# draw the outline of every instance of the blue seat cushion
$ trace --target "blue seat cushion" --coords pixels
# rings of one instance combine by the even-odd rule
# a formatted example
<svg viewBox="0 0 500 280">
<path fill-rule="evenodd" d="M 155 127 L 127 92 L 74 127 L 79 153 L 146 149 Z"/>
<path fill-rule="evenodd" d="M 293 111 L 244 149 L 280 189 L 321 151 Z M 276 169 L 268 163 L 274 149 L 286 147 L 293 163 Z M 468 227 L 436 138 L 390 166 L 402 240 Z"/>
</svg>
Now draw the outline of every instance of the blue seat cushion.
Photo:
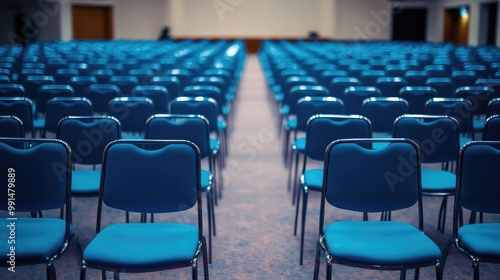
<svg viewBox="0 0 500 280">
<path fill-rule="evenodd" d="M 72 193 L 84 195 L 97 195 L 99 191 L 100 185 L 100 178 L 101 174 L 100 170 L 73 170 L 72 173 L 72 186 L 71 184 Z"/>
<path fill-rule="evenodd" d="M 500 223 L 486 223 L 482 224 L 474 224 L 466 225 L 458 229 L 458 236 L 461 246 L 472 253 L 472 254 L 481 258 L 500 258 Z"/>
<path fill-rule="evenodd" d="M 306 142 L 306 138 L 304 137 L 300 137 L 295 139 L 292 145 L 293 152 L 304 153 L 305 149 Z"/>
<path fill-rule="evenodd" d="M 422 190 L 423 194 L 438 193 L 454 193 L 455 189 L 456 181 L 456 174 L 448 171 L 443 170 L 426 168 L 422 168 L 421 172 L 422 182 Z"/>
<path fill-rule="evenodd" d="M 309 189 L 317 191 L 321 191 L 322 190 L 323 180 L 323 169 L 309 169 L 311 170 L 306 170 L 301 178 L 301 181 L 302 185 L 307 186 Z"/>
<path fill-rule="evenodd" d="M 89 267 L 103 267 L 111 269 L 137 269 L 152 270 L 172 265 L 185 265 L 190 263 L 194 258 L 198 245 L 198 228 L 190 224 L 166 223 L 129 223 L 127 224 L 114 224 L 107 227 L 97 234 L 84 250 L 83 258 Z"/>
<path fill-rule="evenodd" d="M 0 260 L 3 264 L 9 259 L 8 255 L 10 246 L 15 246 L 15 256 L 17 261 L 21 262 L 34 262 L 45 263 L 50 258 L 57 254 L 61 249 L 65 241 L 65 220 L 54 218 L 19 218 L 14 221 L 4 219 L 0 219 L 0 237 L 3 241 L 0 244 Z M 10 234 L 10 229 L 8 226 L 11 222 L 15 222 L 15 244 L 8 244 L 7 240 Z"/>
<path fill-rule="evenodd" d="M 296 130 L 297 128 L 297 118 L 293 117 L 288 119 L 285 122 L 285 128 L 289 130 Z"/>
<path fill-rule="evenodd" d="M 212 173 L 208 170 L 202 169 L 201 172 L 201 187 L 203 191 L 207 191 L 208 189 L 212 184 Z"/>
<path fill-rule="evenodd" d="M 335 222 L 326 226 L 323 233 L 325 238 L 328 252 L 332 255 L 336 261 L 341 262 L 354 263 L 364 265 L 399 266 L 414 264 L 424 264 L 433 262 L 441 257 L 441 252 L 439 248 L 433 241 L 417 228 L 412 225 L 400 222 L 372 221 L 344 221 L 342 222 Z"/>
</svg>

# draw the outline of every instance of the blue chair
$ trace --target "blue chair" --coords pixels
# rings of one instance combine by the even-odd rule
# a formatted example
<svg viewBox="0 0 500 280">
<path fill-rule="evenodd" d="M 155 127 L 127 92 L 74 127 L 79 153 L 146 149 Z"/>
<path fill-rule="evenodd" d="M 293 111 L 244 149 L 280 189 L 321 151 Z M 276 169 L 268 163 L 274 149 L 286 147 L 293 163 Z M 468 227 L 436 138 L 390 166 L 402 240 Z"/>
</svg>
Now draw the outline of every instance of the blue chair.
<svg viewBox="0 0 500 280">
<path fill-rule="evenodd" d="M 152 99 L 145 97 L 115 97 L 108 104 L 108 115 L 116 118 L 121 122 L 122 137 L 131 139 L 136 138 L 143 138 L 147 121 L 154 113 L 154 105 Z"/>
<path fill-rule="evenodd" d="M 81 280 L 85 279 L 88 268 L 100 269 L 105 279 L 105 271 L 112 271 L 118 280 L 120 273 L 138 273 L 188 267 L 192 268 L 193 280 L 198 278 L 198 259 L 201 253 L 203 260 L 204 279 L 209 279 L 206 243 L 203 233 L 203 220 L 200 179 L 201 172 L 199 150 L 192 142 L 177 140 L 145 140 L 127 141 L 119 140 L 109 144 L 104 152 L 103 166 L 97 217 L 96 234 L 84 250 L 81 266 Z M 102 228 L 103 220 L 105 218 L 104 205 L 118 210 L 142 213 L 176 213 L 182 216 L 169 222 L 139 223 L 114 223 Z M 196 206 L 195 222 L 189 223 L 182 213 Z M 154 149 L 149 149 L 148 145 L 153 145 Z"/>
<path fill-rule="evenodd" d="M 111 84 L 90 84 L 80 96 L 84 97 L 89 99 L 92 104 L 94 113 L 101 114 L 105 114 L 108 110 L 108 105 L 111 100 L 115 98 L 120 97 L 121 94 L 120 89 L 118 86 Z"/>
<path fill-rule="evenodd" d="M 90 116 L 93 114 L 91 102 L 87 98 L 81 97 L 56 97 L 51 99 L 47 103 L 47 109 L 45 117 L 42 119 L 35 120 L 34 124 L 36 129 L 41 131 L 41 137 L 44 138 L 47 136 L 47 132 L 55 134 L 57 133 L 59 121 L 65 117 L 70 116 Z"/>
<path fill-rule="evenodd" d="M 210 264 L 212 261 L 212 233 L 215 237 L 216 233 L 213 189 L 215 169 L 215 163 L 213 155 L 210 149 L 210 136 L 209 125 L 207 119 L 200 115 L 179 115 L 155 114 L 148 119 L 146 127 L 145 139 L 153 139 L 174 140 L 176 139 L 187 140 L 194 143 L 198 147 L 201 160 L 206 162 L 207 169 L 201 168 L 201 188 L 202 192 L 206 193 L 207 203 L 208 229 L 208 257 Z"/>
<path fill-rule="evenodd" d="M 359 78 L 358 78 L 363 86 L 375 86 L 376 80 L 381 77 L 385 77 L 389 75 L 386 71 L 382 70 L 366 70 L 361 72 Z"/>
<path fill-rule="evenodd" d="M 73 89 L 76 96 L 83 96 L 89 86 L 93 84 L 97 84 L 98 81 L 97 81 L 96 77 L 92 76 L 78 75 L 80 76 L 75 76 L 71 77 L 69 83 L 68 83 Z"/>
<path fill-rule="evenodd" d="M 364 100 L 362 104 L 362 115 L 366 117 L 371 121 L 372 131 L 375 137 L 391 137 L 395 120 L 400 116 L 409 112 L 409 105 L 406 100 L 398 97 L 372 97 Z M 383 142 L 380 142 L 375 145 L 377 146 Z"/>
<path fill-rule="evenodd" d="M 457 87 L 454 84 L 451 78 L 447 77 L 438 77 L 432 76 L 426 80 L 426 85 L 431 87 L 435 89 L 437 93 L 437 97 L 449 98 L 454 97 L 455 93 Z"/>
<path fill-rule="evenodd" d="M 23 86 L 25 90 L 25 96 L 31 99 L 35 99 L 38 88 L 42 86 L 42 85 L 46 85 L 55 84 L 55 80 L 53 76 L 41 75 L 37 75 L 39 76 L 28 76 L 21 81 L 21 83 Z"/>
<path fill-rule="evenodd" d="M 361 83 L 358 78 L 353 77 L 349 76 L 344 76 L 346 77 L 340 76 L 342 77 L 336 77 L 332 79 L 330 83 L 326 86 L 329 91 L 330 95 L 330 96 L 342 99 L 346 88 L 350 87 L 351 86 L 361 86 Z"/>
<path fill-rule="evenodd" d="M 46 110 L 47 102 L 51 99 L 57 97 L 75 97 L 74 91 L 72 87 L 68 85 L 58 84 L 53 84 L 49 85 L 44 85 L 38 88 L 35 98 L 35 118 L 44 117 Z"/>
<path fill-rule="evenodd" d="M 32 138 L 35 136 L 34 126 L 33 124 L 34 120 L 33 113 L 33 106 L 32 102 L 29 98 L 25 97 L 0 97 L 0 115 L 10 115 L 15 116 L 20 119 L 23 124 L 24 132 L 30 132 Z"/>
<path fill-rule="evenodd" d="M 215 180 L 214 187 L 216 198 L 215 202 L 217 203 L 217 197 L 222 197 L 223 181 L 222 174 L 225 158 L 227 154 L 227 144 L 223 142 L 224 138 L 221 137 L 221 129 L 225 129 L 225 127 L 221 126 L 219 121 L 218 112 L 219 111 L 217 102 L 213 98 L 199 97 L 177 97 L 171 104 L 171 114 L 177 114 L 200 115 L 205 117 L 209 121 L 210 135 L 210 149 L 213 154 L 215 162 L 214 177 Z"/>
<path fill-rule="evenodd" d="M 11 115 L 0 115 L 0 137 L 20 138 L 24 138 L 25 137 L 24 126 L 22 122 L 18 117 Z"/>
<path fill-rule="evenodd" d="M 96 78 L 98 84 L 104 84 L 108 83 L 110 78 L 116 74 L 110 69 L 97 69 L 91 71 L 90 75 Z"/>
<path fill-rule="evenodd" d="M 442 197 L 442 201 L 438 216 L 438 230 L 444 232 L 446 221 L 447 198 L 455 194 L 456 184 L 456 163 L 458 159 L 458 153 L 460 148 L 459 144 L 458 121 L 450 116 L 442 115 L 403 115 L 396 119 L 394 125 L 393 138 L 406 138 L 414 140 L 420 147 L 420 157 L 423 165 L 421 174 L 422 178 L 422 194 L 428 196 Z M 441 165 L 441 169 L 431 166 L 436 164 Z"/>
<path fill-rule="evenodd" d="M 136 77 L 137 81 L 138 81 L 138 85 L 148 85 L 150 80 L 154 75 L 155 77 L 155 73 L 153 70 L 149 69 L 137 68 L 139 69 L 133 69 L 129 70 L 128 75 Z"/>
<path fill-rule="evenodd" d="M 437 91 L 433 88 L 429 86 L 406 86 L 401 89 L 398 97 L 405 99 L 408 103 L 409 107 L 409 114 L 425 114 L 425 104 L 429 99 L 437 97 Z"/>
<path fill-rule="evenodd" d="M 487 118 L 485 121 L 484 129 L 482 135 L 482 140 L 485 141 L 500 141 L 500 115 L 496 114 L 498 115 L 493 115 Z"/>
<path fill-rule="evenodd" d="M 102 164 L 102 158 L 104 150 L 107 144 L 115 140 L 120 139 L 121 131 L 119 122 L 116 118 L 108 116 L 68 116 L 61 119 L 58 124 L 56 138 L 62 140 L 70 146 L 72 150 L 72 161 L 73 169 L 72 174 L 71 191 L 73 196 L 97 196 L 99 192 L 99 185 L 101 173 L 100 165 Z"/>
<path fill-rule="evenodd" d="M 473 126 L 473 114 L 472 105 L 470 101 L 466 99 L 462 98 L 444 98 L 436 97 L 438 98 L 433 98 L 427 101 L 425 107 L 425 114 L 436 115 L 448 115 L 453 117 L 457 120 L 459 124 L 460 144 L 461 146 L 469 141 L 474 140 L 475 138 Z"/>
<path fill-rule="evenodd" d="M 180 79 L 176 76 L 172 75 L 168 76 L 156 76 L 151 78 L 149 84 L 153 85 L 164 86 L 167 90 L 169 94 L 170 100 L 170 102 L 181 95 L 182 84 Z"/>
<path fill-rule="evenodd" d="M 471 260 L 474 273 L 473 279 L 480 279 L 480 263 L 500 263 L 500 223 L 496 222 L 489 222 L 473 223 L 463 226 L 462 217 L 463 210 L 469 210 L 473 212 L 487 213 L 496 215 L 500 213 L 500 189 L 498 188 L 500 180 L 497 167 L 500 163 L 500 141 L 478 141 L 476 142 L 470 142 L 461 148 L 458 161 L 458 175 L 454 207 L 453 226 L 453 236 L 449 241 L 443 253 L 443 271 L 445 266 L 447 256 L 452 242 L 457 249 Z"/>
<path fill-rule="evenodd" d="M 71 78 L 79 75 L 79 73 L 78 69 L 68 68 L 66 68 L 56 69 L 53 75 L 56 84 L 67 84 L 70 82 Z"/>
<path fill-rule="evenodd" d="M 400 90 L 407 85 L 405 78 L 401 77 L 381 77 L 376 80 L 375 85 L 381 92 L 382 97 L 398 97 L 399 95 Z"/>
<path fill-rule="evenodd" d="M 26 96 L 24 87 L 20 84 L 15 84 L 10 83 L 6 84 L 0 84 L 0 97 L 24 97 Z"/>
<path fill-rule="evenodd" d="M 371 86 L 351 86 L 346 88 L 342 97 L 341 98 L 344 103 L 345 109 L 345 114 L 356 114 L 361 115 L 362 113 L 363 100 L 373 97 L 381 97 L 382 93 L 377 87 Z"/>
<path fill-rule="evenodd" d="M 296 185 L 298 170 L 299 156 L 304 154 L 306 141 L 305 135 L 307 128 L 307 123 L 311 117 L 321 114 L 327 115 L 330 114 L 345 114 L 344 105 L 342 100 L 334 97 L 312 96 L 307 96 L 300 99 L 297 103 L 296 114 L 296 118 L 287 121 L 285 130 L 287 133 L 284 138 L 285 142 L 284 141 L 285 164 L 288 168 L 288 173 L 287 190 L 290 191 L 293 183 L 293 193 L 292 204 L 295 204 Z M 288 134 L 292 134 L 292 145 L 289 144 L 290 138 Z M 292 155 L 295 154 L 295 161 L 292 161 Z M 292 176 L 292 170 L 294 171 Z"/>
<path fill-rule="evenodd" d="M 132 91 L 135 86 L 139 85 L 139 81 L 137 77 L 130 75 L 116 76 L 116 75 L 111 77 L 108 81 L 109 84 L 113 84 L 119 87 L 120 91 L 123 96 L 132 96 Z"/>
<path fill-rule="evenodd" d="M 170 96 L 168 91 L 166 87 L 159 85 L 140 85 L 132 88 L 132 96 L 145 97 L 149 98 L 153 101 L 154 107 L 154 114 L 165 114 L 170 112 Z"/>
<path fill-rule="evenodd" d="M 406 85 L 409 86 L 426 86 L 426 80 L 431 77 L 427 71 L 419 70 L 410 70 L 405 73 L 404 77 L 406 81 Z"/>
<path fill-rule="evenodd" d="M 315 115 L 309 119 L 307 125 L 305 151 L 300 180 L 300 190 L 297 190 L 297 195 L 294 232 L 295 236 L 299 217 L 299 212 L 301 197 L 302 193 L 301 229 L 300 252 L 300 263 L 302 266 L 303 260 L 303 254 L 305 227 L 307 210 L 308 196 L 310 191 L 322 192 L 323 183 L 323 168 L 312 168 L 307 164 L 314 161 L 323 163 L 326 148 L 330 142 L 338 139 L 349 138 L 371 138 L 372 134 L 370 121 L 365 117 L 357 115 Z"/>
<path fill-rule="evenodd" d="M 471 105 L 471 110 L 473 121 L 473 128 L 474 132 L 482 132 L 488 109 L 488 105 L 489 101 L 493 99 L 494 93 L 493 88 L 486 86 L 463 86 L 457 88 L 454 97 L 459 98 L 463 98 L 469 101 Z"/>
<path fill-rule="evenodd" d="M 476 72 L 469 70 L 467 71 L 463 70 L 456 70 L 451 72 L 451 78 L 455 87 L 455 88 L 467 86 L 474 86 L 478 76 Z"/>
<path fill-rule="evenodd" d="M 326 279 L 332 279 L 332 264 L 337 264 L 368 269 L 400 271 L 400 279 L 405 279 L 407 270 L 415 268 L 415 279 L 418 279 L 419 267 L 435 266 L 437 279 L 441 279 L 440 263 L 441 255 L 440 248 L 424 232 L 422 193 L 420 177 L 420 168 L 419 147 L 415 142 L 404 139 L 340 139 L 329 144 L 326 150 L 322 183 L 321 205 L 319 223 L 319 237 L 317 241 L 315 265 L 313 279 L 318 280 L 321 252 L 326 253 Z M 417 206 L 415 215 L 418 225 L 397 221 L 367 221 L 365 213 L 394 211 L 411 208 Z M 363 221 L 336 221 L 328 223 L 326 219 L 333 208 L 363 213 Z M 370 149 L 366 147 L 376 141 L 391 141 L 381 149 Z M 409 171 L 401 174 L 402 159 L 411 161 Z"/>
<path fill-rule="evenodd" d="M 39 264 L 46 264 L 47 279 L 55 279 L 56 273 L 54 261 L 67 250 L 74 236 L 72 226 L 71 187 L 71 150 L 64 142 L 57 140 L 6 138 L 0 138 L 0 158 L 9 159 L 0 161 L 0 168 L 5 171 L 6 181 L 2 188 L 0 199 L 5 202 L 1 204 L 0 209 L 11 213 L 10 217 L 0 219 L 0 235 L 5 237 L 12 236 L 12 232 L 15 231 L 15 253 L 11 249 L 14 244 L 10 244 L 6 241 L 0 243 L 0 260 L 3 266 L 14 271 L 20 266 Z M 62 215 L 53 216 L 51 210 L 60 210 Z M 44 217 L 37 217 L 33 214 L 46 211 Z M 14 263 L 10 263 L 12 254 L 16 254 Z M 27 216 L 20 213 L 31 213 L 32 217 Z M 40 278 L 32 274 L 30 278 Z M 58 173 L 53 167 L 57 166 Z M 14 224 L 14 228 L 8 226 Z"/>
</svg>

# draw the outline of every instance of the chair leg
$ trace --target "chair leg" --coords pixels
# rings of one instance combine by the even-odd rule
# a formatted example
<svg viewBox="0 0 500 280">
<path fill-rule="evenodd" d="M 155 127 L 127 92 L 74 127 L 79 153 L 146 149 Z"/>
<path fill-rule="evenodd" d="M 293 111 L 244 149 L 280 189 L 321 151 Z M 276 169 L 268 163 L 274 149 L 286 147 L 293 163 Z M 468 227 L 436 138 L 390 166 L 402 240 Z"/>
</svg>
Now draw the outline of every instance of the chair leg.
<svg viewBox="0 0 500 280">
<path fill-rule="evenodd" d="M 474 280 L 478 280 L 480 279 L 479 268 L 479 262 L 475 261 L 474 260 L 473 265 L 474 277 L 473 275 Z"/>
<path fill-rule="evenodd" d="M 300 265 L 304 264 L 303 263 L 303 251 L 304 243 L 305 227 L 307 208 L 308 196 L 308 192 L 307 188 L 304 188 L 303 199 L 302 213 L 301 226 L 301 231 L 300 250 Z"/>
<path fill-rule="evenodd" d="M 82 261 L 81 263 L 80 272 L 80 280 L 85 280 L 86 278 L 86 266 L 85 262 Z"/>
<path fill-rule="evenodd" d="M 212 237 L 212 219 L 211 198 L 211 191 L 208 191 L 207 194 L 207 207 L 208 227 L 208 262 L 211 263 L 212 253 L 211 251 L 212 247 L 212 241 L 211 243 Z"/>
<path fill-rule="evenodd" d="M 321 247 L 319 237 L 317 242 L 316 249 L 315 264 L 314 269 L 313 280 L 318 280 L 319 274 L 320 265 L 321 259 L 320 261 L 321 253 Z"/>
<path fill-rule="evenodd" d="M 113 273 L 113 279 L 115 280 L 119 280 L 120 279 L 119 272 L 115 271 Z"/>
<path fill-rule="evenodd" d="M 291 181 L 293 185 L 292 192 L 293 190 L 292 199 L 292 205 L 295 200 L 295 196 L 299 193 L 297 181 L 298 173 L 299 155 L 299 154 L 300 153 L 296 152 L 295 160 L 294 173 L 292 176 L 292 177 Z M 297 200 L 298 202 L 298 199 Z"/>
<path fill-rule="evenodd" d="M 331 280 L 332 276 L 332 264 L 327 262 L 326 267 L 327 265 L 326 270 L 326 278 L 327 280 Z"/>
<path fill-rule="evenodd" d="M 287 164 L 286 165 L 288 170 L 287 187 L 287 191 L 290 192 L 292 188 L 291 189 L 292 179 L 292 170 L 294 165 L 293 164 L 293 160 L 290 159 L 291 155 L 287 160 L 290 162 Z M 292 206 L 294 202 L 294 201 L 293 197 L 292 200 Z M 293 150 L 291 153 L 293 154 Z"/>
<path fill-rule="evenodd" d="M 446 217 L 447 203 L 448 197 L 446 196 L 444 196 L 440 207 L 438 218 L 438 227 L 437 225 L 438 230 L 442 233 L 444 233 L 445 226 L 446 222 Z"/>
<path fill-rule="evenodd" d="M 405 280 L 406 278 L 406 271 L 407 270 L 403 269 L 400 271 L 400 280 Z"/>
<path fill-rule="evenodd" d="M 56 273 L 54 265 L 53 260 L 49 260 L 49 262 L 47 264 L 47 279 L 50 280 L 56 280 Z"/>
<path fill-rule="evenodd" d="M 103 280 L 106 280 L 107 276 L 106 278 L 106 271 L 105 270 L 101 270 L 101 275 Z"/>
<path fill-rule="evenodd" d="M 205 280 L 209 280 L 209 276 L 208 265 L 207 259 L 206 242 L 204 235 L 202 238 L 202 248 L 203 260 L 204 278 Z"/>
<path fill-rule="evenodd" d="M 414 280 L 418 280 L 419 278 L 419 268 L 417 268 L 415 269 Z"/>
<path fill-rule="evenodd" d="M 444 248 L 441 259 L 441 263 L 437 266 L 437 270 L 438 268 L 440 272 L 440 276 L 442 279 L 442 274 L 443 274 L 446 262 L 447 257 L 452 243 L 454 243 L 455 240 L 452 236 L 448 241 Z"/>
<path fill-rule="evenodd" d="M 298 217 L 299 209 L 300 197 L 301 193 L 302 192 L 298 191 L 297 192 L 296 198 L 297 196 L 296 203 L 295 219 L 294 226 L 294 235 L 295 237 L 297 233 L 298 221 Z"/>
</svg>

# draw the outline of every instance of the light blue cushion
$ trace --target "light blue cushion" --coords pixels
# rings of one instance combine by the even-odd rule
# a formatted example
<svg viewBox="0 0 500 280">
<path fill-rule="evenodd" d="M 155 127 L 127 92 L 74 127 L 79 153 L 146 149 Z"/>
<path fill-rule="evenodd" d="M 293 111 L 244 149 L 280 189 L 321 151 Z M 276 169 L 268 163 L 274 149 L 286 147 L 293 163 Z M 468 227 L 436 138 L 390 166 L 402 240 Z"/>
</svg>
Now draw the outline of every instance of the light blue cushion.
<svg viewBox="0 0 500 280">
<path fill-rule="evenodd" d="M 201 187 L 203 191 L 206 191 L 212 184 L 212 175 L 210 171 L 208 170 L 202 169 L 201 172 Z"/>
<path fill-rule="evenodd" d="M 164 223 L 152 223 L 148 224 L 140 223 L 129 223 L 127 224 L 114 224 L 105 228 L 99 233 L 95 237 L 85 249 L 83 257 L 89 267 L 106 267 L 112 269 L 152 269 L 169 265 L 184 264 L 188 263 L 194 258 L 198 245 L 198 227 L 188 224 Z"/>
<path fill-rule="evenodd" d="M 26 262 L 38 262 L 42 263 L 47 261 L 47 259 L 55 255 L 61 248 L 65 240 L 65 221 L 61 219 L 51 218 L 19 218 L 15 221 L 11 221 L 6 219 L 0 219 L 0 248 L 0 262 L 5 263 L 8 259 L 8 255 L 10 246 L 15 246 L 16 260 Z M 10 234 L 10 230 L 8 226 L 11 222 L 15 222 L 15 244 L 8 244 L 7 240 Z"/>
<path fill-rule="evenodd" d="M 482 224 L 476 224 L 466 225 L 458 229 L 458 235 L 461 245 L 468 250 L 473 254 L 481 258 L 500 258 L 500 223 L 486 223 Z"/>
<path fill-rule="evenodd" d="M 439 192 L 452 193 L 455 191 L 456 179 L 456 175 L 452 172 L 436 169 L 422 168 L 421 172 L 422 182 L 422 193 L 431 192 Z"/>
<path fill-rule="evenodd" d="M 322 190 L 323 178 L 323 169 L 312 169 L 310 170 L 306 170 L 304 174 L 301 179 L 302 180 L 302 184 L 306 186 L 310 189 L 313 190 L 320 191 Z"/>
<path fill-rule="evenodd" d="M 300 137 L 295 139 L 292 145 L 292 148 L 295 152 L 304 153 L 306 144 L 306 138 L 304 137 Z"/>
<path fill-rule="evenodd" d="M 339 262 L 347 262 L 365 265 L 397 266 L 413 264 L 421 264 L 430 263 L 441 257 L 441 252 L 438 246 L 428 237 L 417 228 L 412 225 L 400 222 L 372 221 L 347 221 L 345 222 L 336 222 L 329 225 L 324 229 L 324 234 L 328 251 Z"/>
<path fill-rule="evenodd" d="M 101 174 L 100 170 L 73 170 L 72 173 L 72 186 L 71 184 L 72 193 L 84 195 L 91 195 L 99 193 L 100 183 L 100 178 Z"/>
</svg>

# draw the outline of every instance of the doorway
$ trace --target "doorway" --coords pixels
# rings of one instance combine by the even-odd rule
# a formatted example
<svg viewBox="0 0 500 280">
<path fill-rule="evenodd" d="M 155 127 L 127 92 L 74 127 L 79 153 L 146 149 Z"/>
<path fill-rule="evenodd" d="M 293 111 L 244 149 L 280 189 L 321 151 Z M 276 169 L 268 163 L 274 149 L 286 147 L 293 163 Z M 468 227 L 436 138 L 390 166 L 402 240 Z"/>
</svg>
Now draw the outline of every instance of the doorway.
<svg viewBox="0 0 500 280">
<path fill-rule="evenodd" d="M 464 45 L 468 45 L 469 27 L 469 6 L 462 6 L 464 7 L 445 9 L 444 26 L 444 36 L 443 41 Z"/>
<path fill-rule="evenodd" d="M 392 40 L 426 41 L 426 32 L 427 12 L 427 8 L 413 8 L 411 9 L 399 9 L 393 12 Z"/>
<path fill-rule="evenodd" d="M 106 6 L 95 6 L 73 5 L 72 10 L 73 39 L 77 40 L 86 39 L 113 39 L 112 11 L 112 7 Z"/>
<path fill-rule="evenodd" d="M 482 45 L 496 45 L 496 40 L 497 24 L 498 20 L 497 18 L 498 2 L 492 3 L 485 3 L 481 4 L 480 9 L 479 44 Z"/>
</svg>

